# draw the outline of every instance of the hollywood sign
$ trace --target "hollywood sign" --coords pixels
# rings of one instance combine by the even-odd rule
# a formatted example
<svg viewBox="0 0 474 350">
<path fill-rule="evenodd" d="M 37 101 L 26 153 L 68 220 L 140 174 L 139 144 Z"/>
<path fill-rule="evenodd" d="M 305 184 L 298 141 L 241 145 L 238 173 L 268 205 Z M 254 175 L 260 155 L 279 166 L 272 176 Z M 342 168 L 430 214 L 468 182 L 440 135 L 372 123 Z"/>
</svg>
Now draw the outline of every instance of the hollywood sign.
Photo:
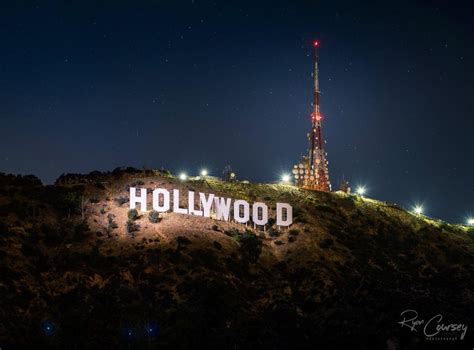
<svg viewBox="0 0 474 350">
<path fill-rule="evenodd" d="M 238 223 L 247 224 L 250 220 L 256 225 L 266 225 L 268 221 L 269 210 L 267 205 L 262 202 L 255 202 L 251 205 L 245 200 L 235 200 L 231 198 L 218 197 L 213 194 L 207 194 L 199 192 L 198 208 L 196 208 L 195 198 L 197 198 L 194 191 L 188 191 L 187 196 L 187 207 L 180 207 L 180 192 L 177 188 L 172 190 L 172 202 L 171 200 L 171 192 L 163 188 L 155 188 L 152 193 L 152 209 L 158 212 L 167 212 L 171 211 L 176 213 L 200 216 L 209 218 L 213 217 L 219 220 L 229 221 L 233 218 Z M 292 223 L 292 207 L 287 203 L 282 203 L 276 202 L 276 216 L 275 221 L 278 226 L 290 226 Z M 137 189 L 134 187 L 130 187 L 130 209 L 135 209 L 138 203 L 142 212 L 148 211 L 147 188 L 140 188 L 140 195 L 137 195 Z"/>
</svg>

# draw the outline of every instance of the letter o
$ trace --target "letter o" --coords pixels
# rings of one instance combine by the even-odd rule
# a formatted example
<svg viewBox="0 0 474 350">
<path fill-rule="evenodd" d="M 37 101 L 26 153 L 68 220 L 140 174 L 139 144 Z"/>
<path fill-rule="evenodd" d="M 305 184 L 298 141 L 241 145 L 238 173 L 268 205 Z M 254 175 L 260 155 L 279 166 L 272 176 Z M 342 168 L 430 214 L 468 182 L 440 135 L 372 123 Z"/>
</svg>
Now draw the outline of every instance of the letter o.
<svg viewBox="0 0 474 350">
<path fill-rule="evenodd" d="M 252 219 L 255 224 L 260 225 L 266 225 L 268 222 L 268 208 L 266 204 L 261 202 L 256 202 L 253 204 L 252 211 Z M 261 209 L 262 214 L 260 219 L 259 216 L 259 209 Z"/>
<path fill-rule="evenodd" d="M 249 204 L 247 201 L 243 200 L 236 200 L 234 203 L 234 218 L 236 222 L 241 223 L 245 223 L 249 221 Z M 243 212 L 243 216 L 240 216 L 240 209 L 241 205 L 244 209 Z"/>
<path fill-rule="evenodd" d="M 170 194 L 168 190 L 159 188 L 160 189 L 155 189 L 153 192 L 153 209 L 158 212 L 167 212 L 170 208 Z M 159 195 L 163 195 L 163 205 L 160 206 Z"/>
</svg>

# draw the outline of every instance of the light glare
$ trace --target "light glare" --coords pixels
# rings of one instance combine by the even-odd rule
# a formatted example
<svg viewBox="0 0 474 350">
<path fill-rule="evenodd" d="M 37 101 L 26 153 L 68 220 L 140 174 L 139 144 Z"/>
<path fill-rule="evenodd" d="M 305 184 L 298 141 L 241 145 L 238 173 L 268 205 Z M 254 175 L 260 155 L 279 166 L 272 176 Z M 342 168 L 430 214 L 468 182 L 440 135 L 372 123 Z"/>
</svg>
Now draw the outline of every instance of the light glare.
<svg viewBox="0 0 474 350">
<path fill-rule="evenodd" d="M 179 179 L 183 181 L 184 181 L 188 178 L 187 177 L 186 173 L 182 173 L 179 175 Z"/>
<path fill-rule="evenodd" d="M 468 225 L 473 226 L 474 226 L 474 218 L 468 218 L 467 221 Z"/>
<path fill-rule="evenodd" d="M 356 193 L 362 196 L 363 195 L 366 193 L 366 188 L 363 186 L 359 186 L 358 188 L 357 186 Z"/>
<path fill-rule="evenodd" d="M 419 205 L 416 205 L 414 208 L 414 212 L 419 215 L 422 214 L 424 209 L 423 210 L 423 206 Z"/>
<path fill-rule="evenodd" d="M 290 176 L 287 174 L 283 174 L 281 178 L 281 181 L 284 182 L 289 182 L 290 180 Z"/>
<path fill-rule="evenodd" d="M 201 170 L 201 176 L 203 176 L 203 177 L 208 175 L 208 171 L 206 169 L 202 169 L 204 170 Z"/>
</svg>

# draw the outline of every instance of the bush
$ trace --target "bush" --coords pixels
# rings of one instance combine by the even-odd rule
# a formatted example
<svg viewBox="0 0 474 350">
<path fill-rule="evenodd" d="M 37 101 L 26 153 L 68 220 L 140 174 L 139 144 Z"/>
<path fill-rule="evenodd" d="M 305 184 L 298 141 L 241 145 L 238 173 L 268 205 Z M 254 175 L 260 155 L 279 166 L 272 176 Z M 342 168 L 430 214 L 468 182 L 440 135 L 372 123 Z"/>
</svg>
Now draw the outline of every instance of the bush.
<svg viewBox="0 0 474 350">
<path fill-rule="evenodd" d="M 191 241 L 187 238 L 183 236 L 179 236 L 178 235 L 177 240 L 178 245 L 187 245 L 191 243 Z"/>
<path fill-rule="evenodd" d="M 160 220 L 159 213 L 157 211 L 153 210 L 149 212 L 148 217 L 149 221 L 152 223 L 158 223 Z"/>
<path fill-rule="evenodd" d="M 100 202 L 100 198 L 98 196 L 94 196 L 89 199 L 90 203 L 94 203 L 92 204 L 98 203 Z"/>
<path fill-rule="evenodd" d="M 300 235 L 299 234 L 299 230 L 295 229 L 290 229 L 289 231 L 289 235 L 294 236 Z"/>
<path fill-rule="evenodd" d="M 133 237 L 135 236 L 135 232 L 139 231 L 140 227 L 139 225 L 135 223 L 131 220 L 128 220 L 126 223 L 126 227 L 127 233 L 128 233 Z"/>
<path fill-rule="evenodd" d="M 323 249 L 327 249 L 331 247 L 332 245 L 333 247 L 334 242 L 331 238 L 327 238 L 325 239 L 321 242 L 320 247 Z"/>
<path fill-rule="evenodd" d="M 138 211 L 135 209 L 131 209 L 129 210 L 127 215 L 129 220 L 133 221 L 137 219 L 139 215 L 138 216 Z"/>
<path fill-rule="evenodd" d="M 229 230 L 225 230 L 224 233 L 225 234 L 230 237 L 232 237 L 239 241 L 240 237 L 240 231 L 236 229 L 232 228 Z"/>
<path fill-rule="evenodd" d="M 270 228 L 268 231 L 269 236 L 274 237 L 278 237 L 280 236 L 280 232 L 277 230 L 273 228 Z"/>
<path fill-rule="evenodd" d="M 114 199 L 114 200 L 118 206 L 121 206 L 129 201 L 129 199 L 128 198 L 124 196 L 121 196 Z"/>
<path fill-rule="evenodd" d="M 74 214 L 80 212 L 81 202 L 83 192 L 83 188 L 79 186 L 73 187 L 60 187 L 53 186 L 45 188 L 44 200 L 45 202 L 54 206 L 59 209 L 61 209 L 63 213 L 69 216 Z"/>
<path fill-rule="evenodd" d="M 262 244 L 261 240 L 256 237 L 256 235 L 251 232 L 245 231 L 239 238 L 240 247 L 239 249 L 244 259 L 249 262 L 254 263 L 258 260 L 262 250 Z"/>
<path fill-rule="evenodd" d="M 118 228 L 118 227 L 117 223 L 113 220 L 114 219 L 109 217 L 108 227 L 108 231 L 110 232 L 113 231 L 113 230 Z"/>
</svg>

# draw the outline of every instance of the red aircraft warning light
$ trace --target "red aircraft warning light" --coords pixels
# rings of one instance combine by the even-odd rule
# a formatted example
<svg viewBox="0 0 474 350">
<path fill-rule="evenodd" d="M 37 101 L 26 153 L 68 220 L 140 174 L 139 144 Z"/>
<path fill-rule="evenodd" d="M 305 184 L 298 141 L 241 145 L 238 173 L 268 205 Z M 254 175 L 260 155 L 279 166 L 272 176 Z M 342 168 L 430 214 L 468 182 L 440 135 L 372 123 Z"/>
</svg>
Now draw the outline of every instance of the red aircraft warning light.
<svg viewBox="0 0 474 350">
<path fill-rule="evenodd" d="M 317 41 L 314 41 L 314 45 L 315 47 L 319 46 L 319 41 L 315 40 Z"/>
</svg>

